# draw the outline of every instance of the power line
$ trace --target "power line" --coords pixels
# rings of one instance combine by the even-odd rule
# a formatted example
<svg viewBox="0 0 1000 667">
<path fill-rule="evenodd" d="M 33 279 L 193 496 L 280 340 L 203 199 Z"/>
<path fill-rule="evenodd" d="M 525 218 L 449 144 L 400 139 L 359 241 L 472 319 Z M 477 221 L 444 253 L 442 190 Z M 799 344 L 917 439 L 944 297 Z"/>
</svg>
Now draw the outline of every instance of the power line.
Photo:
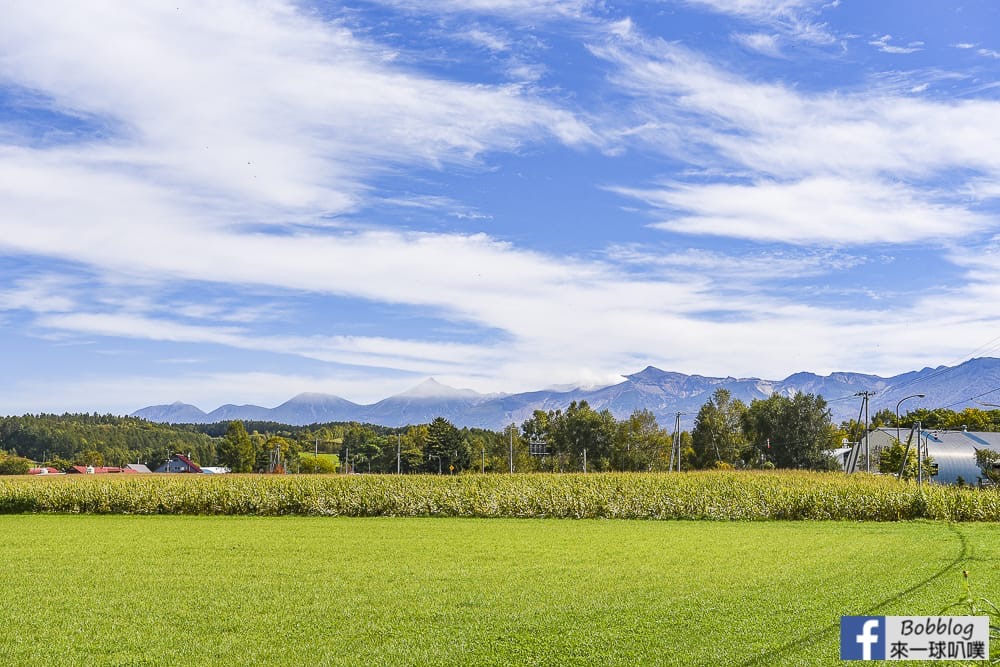
<svg viewBox="0 0 1000 667">
<path fill-rule="evenodd" d="M 916 377 L 906 382 L 900 384 L 887 386 L 880 393 L 886 393 L 890 390 L 898 390 L 917 383 L 929 381 L 954 370 L 972 359 L 967 359 L 954 366 L 948 366 L 933 372 L 929 375 Z"/>
<path fill-rule="evenodd" d="M 853 393 L 852 395 L 844 396 L 838 398 L 832 399 L 826 399 L 826 403 L 830 403 L 835 402 L 847 400 L 852 400 L 857 397 Z"/>
<path fill-rule="evenodd" d="M 997 387 L 967 399 L 964 399 L 942 407 L 941 409 L 947 409 L 954 406 L 973 401 L 978 398 L 997 391 L 1000 391 L 1000 387 Z"/>
<path fill-rule="evenodd" d="M 884 394 L 891 390 L 898 390 L 914 384 L 931 380 L 956 369 L 962 365 L 980 356 L 988 356 L 986 353 L 1000 351 L 1000 336 L 992 339 L 986 343 L 976 348 L 969 353 L 948 364 L 943 368 L 936 371 L 927 376 L 917 377 L 900 384 L 887 386 L 880 393 Z"/>
</svg>

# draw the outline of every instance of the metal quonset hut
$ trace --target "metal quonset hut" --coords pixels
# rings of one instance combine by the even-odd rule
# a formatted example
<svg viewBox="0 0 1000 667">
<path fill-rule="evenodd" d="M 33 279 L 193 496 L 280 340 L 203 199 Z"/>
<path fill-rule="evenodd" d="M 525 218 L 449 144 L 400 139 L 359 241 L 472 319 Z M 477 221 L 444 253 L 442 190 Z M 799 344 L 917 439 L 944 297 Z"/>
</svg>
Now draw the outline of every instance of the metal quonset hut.
<svg viewBox="0 0 1000 667">
<path fill-rule="evenodd" d="M 960 476 L 965 484 L 978 484 L 983 474 L 976 462 L 976 450 L 987 449 L 1000 452 L 1000 433 L 958 431 L 923 431 L 921 436 L 926 445 L 927 453 L 938 466 L 938 473 L 933 479 L 936 483 L 957 484 Z"/>
<path fill-rule="evenodd" d="M 980 449 L 1000 450 L 1000 433 L 961 431 L 931 430 L 922 430 L 920 434 L 921 443 L 925 445 L 927 453 L 938 466 L 938 473 L 930 481 L 943 484 L 957 484 L 960 477 L 965 484 L 975 485 L 979 483 L 982 473 L 976 461 L 976 452 Z M 896 429 L 878 429 L 870 433 L 870 443 L 873 453 L 894 443 L 896 438 Z M 901 429 L 900 438 L 905 443 L 910 433 L 909 429 Z"/>
</svg>

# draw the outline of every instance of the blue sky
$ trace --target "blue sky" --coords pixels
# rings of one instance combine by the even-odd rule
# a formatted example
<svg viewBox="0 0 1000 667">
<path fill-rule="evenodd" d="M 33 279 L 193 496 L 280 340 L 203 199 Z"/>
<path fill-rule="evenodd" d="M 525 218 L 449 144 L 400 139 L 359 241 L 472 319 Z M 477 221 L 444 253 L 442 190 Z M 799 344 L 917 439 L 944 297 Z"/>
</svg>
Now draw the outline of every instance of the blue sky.
<svg viewBox="0 0 1000 667">
<path fill-rule="evenodd" d="M 782 378 L 797 371 L 894 373 L 995 353 L 1000 310 L 1000 122 L 1000 9 L 992 2 L 749 0 L 667 0 L 639 3 L 579 0 L 379 0 L 363 2 L 219 2 L 6 3 L 0 10 L 0 329 L 4 366 L 0 413 L 74 410 L 128 412 L 149 404 L 185 400 L 208 410 L 227 402 L 275 405 L 301 391 L 320 391 L 366 403 L 403 390 L 427 378 L 484 392 L 530 390 L 558 384 L 607 384 L 649 365 L 688 373 Z"/>
</svg>

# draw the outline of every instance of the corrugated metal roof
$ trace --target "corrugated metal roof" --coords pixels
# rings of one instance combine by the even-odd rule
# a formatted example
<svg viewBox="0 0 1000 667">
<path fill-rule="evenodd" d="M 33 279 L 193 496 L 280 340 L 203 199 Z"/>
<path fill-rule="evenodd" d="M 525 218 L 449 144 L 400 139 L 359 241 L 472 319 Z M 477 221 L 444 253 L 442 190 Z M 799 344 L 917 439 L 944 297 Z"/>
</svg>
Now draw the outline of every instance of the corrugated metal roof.
<svg viewBox="0 0 1000 667">
<path fill-rule="evenodd" d="M 1000 433 L 941 430 L 922 430 L 920 436 L 922 444 L 926 444 L 927 453 L 938 466 L 938 474 L 931 478 L 932 482 L 944 484 L 957 484 L 960 477 L 964 483 L 972 485 L 978 484 L 982 476 L 982 472 L 976 461 L 976 452 L 980 449 L 1000 450 Z M 889 446 L 896 441 L 896 429 L 886 429 L 874 430 L 870 435 L 872 449 Z M 910 434 L 910 429 L 900 429 L 900 439 L 905 443 Z"/>
</svg>

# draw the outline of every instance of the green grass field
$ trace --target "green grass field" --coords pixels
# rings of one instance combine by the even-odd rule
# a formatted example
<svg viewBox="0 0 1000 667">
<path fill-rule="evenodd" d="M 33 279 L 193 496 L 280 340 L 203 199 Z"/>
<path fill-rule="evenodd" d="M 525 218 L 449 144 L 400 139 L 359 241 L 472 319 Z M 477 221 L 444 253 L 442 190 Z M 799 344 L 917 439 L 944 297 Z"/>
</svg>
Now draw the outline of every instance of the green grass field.
<svg viewBox="0 0 1000 667">
<path fill-rule="evenodd" d="M 961 569 L 968 567 L 978 594 L 999 598 L 1000 531 L 992 524 L 804 522 L 729 522 L 393 518 L 0 515 L 0 664 L 231 665 L 837 665 L 840 614 L 934 614 L 961 595 Z"/>
</svg>

